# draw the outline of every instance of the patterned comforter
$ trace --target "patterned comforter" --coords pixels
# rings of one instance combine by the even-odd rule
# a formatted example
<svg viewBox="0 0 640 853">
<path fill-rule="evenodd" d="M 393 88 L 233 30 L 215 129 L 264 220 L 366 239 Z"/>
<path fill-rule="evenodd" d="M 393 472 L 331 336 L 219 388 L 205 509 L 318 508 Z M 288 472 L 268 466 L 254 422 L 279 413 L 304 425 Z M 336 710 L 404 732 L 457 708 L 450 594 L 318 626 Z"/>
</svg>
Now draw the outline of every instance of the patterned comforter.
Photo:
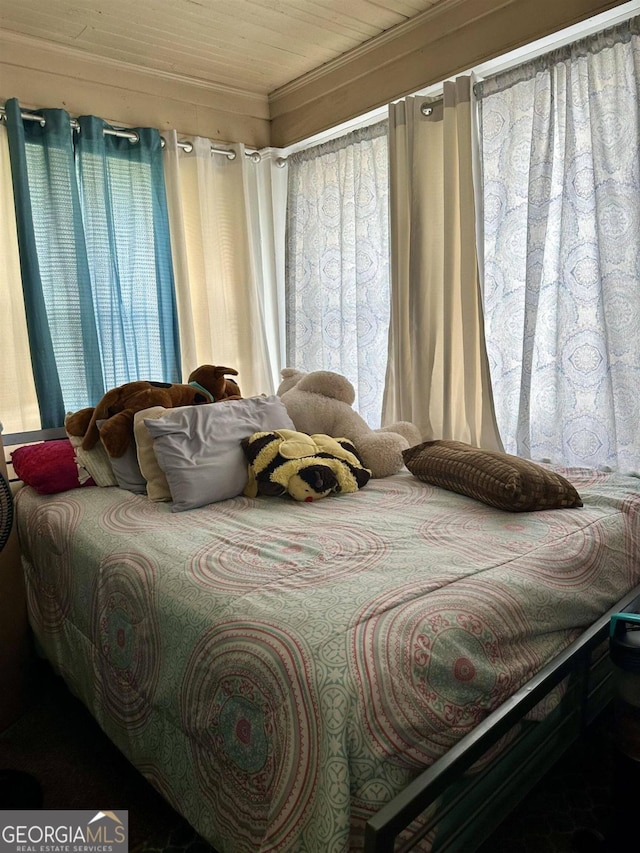
<svg viewBox="0 0 640 853">
<path fill-rule="evenodd" d="M 117 488 L 89 488 L 41 498 L 26 486 L 17 497 L 18 526 L 23 547 L 31 624 L 47 656 L 122 751 L 220 853 L 271 851 L 338 853 L 359 848 L 364 821 L 475 725 L 640 580 L 640 480 L 579 470 L 562 470 L 582 494 L 584 508 L 512 515 L 423 483 L 406 473 L 372 482 L 360 492 L 309 504 L 278 498 L 238 498 L 181 514 Z"/>
</svg>

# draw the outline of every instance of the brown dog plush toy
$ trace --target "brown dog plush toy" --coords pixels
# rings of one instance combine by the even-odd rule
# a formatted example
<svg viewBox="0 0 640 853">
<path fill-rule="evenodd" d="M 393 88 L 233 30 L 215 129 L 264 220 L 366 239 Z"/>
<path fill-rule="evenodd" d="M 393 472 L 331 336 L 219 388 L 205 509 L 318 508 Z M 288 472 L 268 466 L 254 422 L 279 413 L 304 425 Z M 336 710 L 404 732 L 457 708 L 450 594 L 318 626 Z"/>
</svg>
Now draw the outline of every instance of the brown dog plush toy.
<svg viewBox="0 0 640 853">
<path fill-rule="evenodd" d="M 109 455 L 114 458 L 122 457 L 133 437 L 133 420 L 136 412 L 154 406 L 169 408 L 230 400 L 241 399 L 240 389 L 234 380 L 227 378 L 226 374 L 237 375 L 237 371 L 231 368 L 211 365 L 202 365 L 191 373 L 187 384 L 176 384 L 148 381 L 136 381 L 124 384 L 108 391 L 95 407 L 85 408 L 68 416 L 64 426 L 70 435 L 83 437 L 82 448 L 89 451 L 100 438 Z M 99 430 L 97 423 L 100 419 L 104 421 Z"/>
</svg>

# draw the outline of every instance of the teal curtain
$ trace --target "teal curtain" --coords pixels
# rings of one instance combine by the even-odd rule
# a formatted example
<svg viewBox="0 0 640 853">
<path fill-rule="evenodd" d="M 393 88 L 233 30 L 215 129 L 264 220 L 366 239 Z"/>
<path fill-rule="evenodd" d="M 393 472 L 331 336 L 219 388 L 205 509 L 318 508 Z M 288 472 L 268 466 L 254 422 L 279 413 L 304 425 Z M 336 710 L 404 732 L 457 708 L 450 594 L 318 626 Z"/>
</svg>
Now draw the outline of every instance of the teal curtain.
<svg viewBox="0 0 640 853">
<path fill-rule="evenodd" d="M 158 379 L 170 382 L 180 381 L 178 327 L 160 135 L 154 128 L 135 128 L 139 142 L 103 133 L 108 125 L 96 116 L 79 117 L 80 130 L 76 142 L 76 161 L 92 285 L 92 295 L 98 319 L 98 332 L 104 377 L 107 388 L 138 378 Z"/>
<path fill-rule="evenodd" d="M 43 428 L 62 425 L 65 412 L 95 404 L 107 388 L 140 378 L 179 382 L 179 343 L 160 138 L 154 129 L 135 129 L 139 142 L 103 134 L 107 124 L 96 117 L 81 117 L 79 134 L 71 129 L 69 114 L 62 110 L 41 110 L 45 123 L 22 119 L 19 103 L 14 98 L 5 104 L 16 210 L 19 248 L 32 363 Z"/>
</svg>

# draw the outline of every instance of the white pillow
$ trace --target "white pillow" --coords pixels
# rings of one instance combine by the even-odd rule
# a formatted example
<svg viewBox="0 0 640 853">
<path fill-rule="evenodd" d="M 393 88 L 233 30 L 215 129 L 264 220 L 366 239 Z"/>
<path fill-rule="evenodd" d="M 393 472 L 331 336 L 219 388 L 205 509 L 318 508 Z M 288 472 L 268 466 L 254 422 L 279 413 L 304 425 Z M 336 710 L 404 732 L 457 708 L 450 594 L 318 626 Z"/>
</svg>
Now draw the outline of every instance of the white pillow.
<svg viewBox="0 0 640 853">
<path fill-rule="evenodd" d="M 237 496 L 243 492 L 248 479 L 248 465 L 240 441 L 258 431 L 270 431 L 283 428 L 296 429 L 281 399 L 275 395 L 268 397 L 254 397 L 241 400 L 170 409 L 159 419 L 144 418 L 144 423 L 154 439 L 153 449 L 160 468 L 164 471 L 171 493 L 174 512 L 190 509 Z"/>
<path fill-rule="evenodd" d="M 121 457 L 108 457 L 118 486 L 123 489 L 128 490 L 136 494 L 146 494 L 146 481 L 141 472 L 138 463 L 135 441 L 132 439 Z M 99 432 L 106 419 L 99 419 L 96 422 Z"/>
<path fill-rule="evenodd" d="M 106 487 L 118 485 L 109 457 L 100 441 L 90 451 L 83 450 L 81 446 L 84 437 L 70 435 L 67 431 L 67 436 L 74 449 L 75 458 L 78 469 L 80 483 L 85 482 L 90 476 L 97 486 Z"/>
</svg>

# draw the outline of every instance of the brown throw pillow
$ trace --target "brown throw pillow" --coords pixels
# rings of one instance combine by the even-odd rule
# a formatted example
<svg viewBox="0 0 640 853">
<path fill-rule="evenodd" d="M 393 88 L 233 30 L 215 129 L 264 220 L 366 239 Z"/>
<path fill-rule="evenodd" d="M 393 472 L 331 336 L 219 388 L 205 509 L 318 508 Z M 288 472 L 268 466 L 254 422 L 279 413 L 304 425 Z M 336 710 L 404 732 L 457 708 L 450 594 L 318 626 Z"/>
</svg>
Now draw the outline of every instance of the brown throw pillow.
<svg viewBox="0 0 640 853">
<path fill-rule="evenodd" d="M 462 442 L 447 440 L 437 440 L 422 443 L 403 451 L 404 462 L 409 471 L 420 480 L 473 498 L 500 509 L 515 512 L 562 508 L 580 507 L 584 504 L 575 488 L 566 478 L 531 461 L 497 451 L 483 450 Z"/>
</svg>

